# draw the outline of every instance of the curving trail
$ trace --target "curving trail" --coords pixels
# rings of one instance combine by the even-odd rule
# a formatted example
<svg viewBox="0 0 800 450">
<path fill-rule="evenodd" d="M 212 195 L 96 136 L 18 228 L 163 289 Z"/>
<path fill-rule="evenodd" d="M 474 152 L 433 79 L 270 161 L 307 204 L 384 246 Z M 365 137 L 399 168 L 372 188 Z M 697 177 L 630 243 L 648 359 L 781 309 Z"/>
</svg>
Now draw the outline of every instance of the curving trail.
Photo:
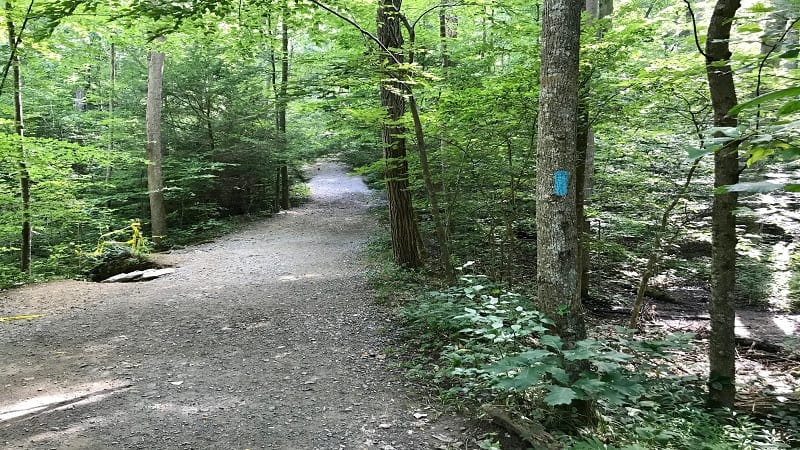
<svg viewBox="0 0 800 450">
<path fill-rule="evenodd" d="M 311 168 L 312 201 L 305 206 L 258 223 L 215 242 L 174 252 L 169 257 L 178 269 L 174 274 L 149 282 L 130 284 L 98 284 L 68 281 L 37 285 L 0 293 L 0 317 L 43 313 L 43 318 L 0 323 L 0 447 L 12 449 L 387 449 L 469 448 L 473 441 L 460 419 L 435 412 L 401 376 L 386 348 L 392 344 L 385 311 L 375 305 L 364 277 L 360 253 L 374 229 L 376 220 L 367 212 L 371 195 L 360 179 L 348 177 L 338 163 L 323 160 Z"/>
</svg>

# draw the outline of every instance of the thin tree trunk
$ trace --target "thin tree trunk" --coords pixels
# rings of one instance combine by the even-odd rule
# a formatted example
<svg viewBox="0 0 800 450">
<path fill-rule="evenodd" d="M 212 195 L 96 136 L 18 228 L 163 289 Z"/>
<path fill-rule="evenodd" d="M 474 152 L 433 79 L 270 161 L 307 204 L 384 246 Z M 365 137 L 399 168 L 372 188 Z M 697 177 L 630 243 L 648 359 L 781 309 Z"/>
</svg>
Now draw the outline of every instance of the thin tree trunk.
<svg viewBox="0 0 800 450">
<path fill-rule="evenodd" d="M 585 215 L 585 208 L 593 188 L 594 174 L 594 156 L 595 146 L 594 141 L 595 137 L 589 117 L 589 112 L 584 101 L 579 101 L 578 119 L 576 181 L 576 213 L 579 230 L 579 291 L 582 299 L 589 299 L 589 284 L 590 258 L 589 248 L 590 230 L 590 224 Z M 613 0 L 586 0 L 585 4 L 588 20 L 602 19 L 613 12 Z M 585 96 L 591 95 L 591 87 L 587 81 Z M 602 39 L 602 33 L 598 33 L 597 39 Z"/>
<path fill-rule="evenodd" d="M 287 210 L 290 208 L 289 199 L 290 189 L 289 182 L 287 156 L 286 117 L 288 102 L 287 94 L 288 88 L 289 66 L 289 54 L 288 17 L 288 7 L 286 1 L 284 0 L 281 5 L 281 75 L 277 101 L 276 104 L 277 110 L 277 124 L 279 139 L 280 154 L 282 155 L 283 161 L 280 167 L 280 201 L 282 209 Z"/>
<path fill-rule="evenodd" d="M 405 86 L 408 92 L 409 104 L 412 114 L 417 145 L 424 185 L 427 192 L 430 205 L 430 210 L 434 223 L 436 236 L 439 247 L 439 263 L 444 279 L 451 282 L 455 277 L 451 257 L 448 233 L 440 210 L 437 191 L 433 182 L 432 175 L 425 145 L 424 135 L 416 100 L 411 90 L 410 86 Z"/>
<path fill-rule="evenodd" d="M 109 64 L 110 92 L 108 99 L 108 114 L 109 118 L 108 135 L 108 141 L 107 150 L 110 155 L 114 150 L 114 99 L 116 91 L 116 47 L 113 42 L 110 49 Z M 112 173 L 112 167 L 110 164 L 106 167 L 105 176 L 105 182 L 108 183 Z M 108 202 L 106 206 L 110 206 Z"/>
<path fill-rule="evenodd" d="M 406 77 L 403 81 L 405 91 L 414 126 L 414 132 L 424 186 L 429 202 L 429 208 L 434 224 L 436 238 L 439 249 L 439 265 L 444 279 L 451 282 L 455 277 L 451 257 L 448 232 L 440 210 L 438 191 L 435 185 L 428 157 L 428 153 L 418 105 L 411 85 Z M 415 61 L 415 54 L 414 50 L 416 38 L 414 27 L 398 14 L 399 18 L 404 21 L 409 35 L 409 46 L 413 49 L 408 52 L 408 63 L 412 65 Z"/>
<path fill-rule="evenodd" d="M 402 0 L 381 0 L 377 12 L 377 36 L 382 46 L 393 54 L 382 54 L 382 62 L 386 69 L 385 79 L 380 82 L 381 105 L 387 110 L 387 119 L 382 125 L 382 140 L 386 165 L 385 172 L 390 219 L 390 226 L 394 259 L 398 265 L 406 267 L 418 267 L 422 265 L 418 236 L 419 232 L 415 218 L 408 182 L 408 163 L 406 159 L 406 151 L 405 128 L 400 122 L 405 112 L 405 100 L 401 93 L 403 89 L 397 68 L 398 62 L 402 62 L 402 56 L 397 50 L 403 46 L 400 22 L 397 12 L 401 9 Z"/>
<path fill-rule="evenodd" d="M 11 64 L 13 88 L 15 130 L 19 137 L 18 150 L 18 159 L 22 208 L 21 235 L 21 248 L 20 267 L 21 271 L 27 274 L 31 273 L 32 248 L 31 191 L 30 193 L 31 182 L 27 162 L 27 156 L 23 141 L 24 137 L 24 131 L 22 91 L 20 68 L 20 60 L 17 47 L 18 38 L 12 16 L 13 6 L 11 2 L 6 2 L 5 7 L 7 15 L 7 23 L 9 42 L 13 55 Z"/>
<path fill-rule="evenodd" d="M 662 214 L 661 220 L 655 234 L 655 236 L 648 260 L 637 289 L 637 293 L 628 327 L 630 329 L 636 329 L 638 325 L 640 315 L 644 301 L 644 298 L 651 278 L 656 275 L 656 269 L 661 258 L 662 254 L 662 244 L 663 238 L 666 233 L 669 223 L 669 219 L 673 211 L 680 201 L 687 193 L 696 170 L 699 165 L 700 160 L 698 158 L 693 164 L 688 172 L 683 186 L 679 194 L 675 197 Z"/>
<path fill-rule="evenodd" d="M 736 254 L 736 221 L 733 212 L 737 204 L 737 193 L 715 193 L 713 204 L 712 221 L 712 274 L 710 312 L 711 321 L 709 390 L 709 405 L 713 407 L 733 407 L 735 394 L 735 335 L 734 330 L 735 316 L 734 301 Z M 717 0 L 709 25 L 705 51 L 707 76 L 714 114 L 714 125 L 718 127 L 737 127 L 737 120 L 726 114 L 737 103 L 733 73 L 729 62 L 732 55 L 729 46 L 732 24 L 740 4 L 740 0 Z M 715 171 L 714 184 L 716 188 L 737 183 L 739 170 L 738 157 L 739 141 L 731 141 L 714 154 Z"/>
<path fill-rule="evenodd" d="M 163 71 L 165 56 L 163 52 L 151 51 L 148 55 L 148 87 L 146 111 L 146 129 L 147 177 L 150 206 L 151 226 L 152 241 L 156 247 L 160 247 L 167 232 L 166 212 L 163 189 L 161 123 Z M 157 40 L 162 42 L 166 39 L 162 37 Z"/>
</svg>

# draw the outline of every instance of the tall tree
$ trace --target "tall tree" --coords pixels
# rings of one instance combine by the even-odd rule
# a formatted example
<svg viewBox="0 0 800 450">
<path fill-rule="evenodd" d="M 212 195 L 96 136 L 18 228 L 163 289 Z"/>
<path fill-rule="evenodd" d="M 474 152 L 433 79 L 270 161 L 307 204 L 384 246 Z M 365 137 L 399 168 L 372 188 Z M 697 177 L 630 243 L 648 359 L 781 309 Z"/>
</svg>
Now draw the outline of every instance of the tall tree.
<svg viewBox="0 0 800 450">
<path fill-rule="evenodd" d="M 556 322 L 556 330 L 567 343 L 583 338 L 585 334 L 584 318 L 578 290 L 578 258 L 576 208 L 576 154 L 578 117 L 580 24 L 582 4 L 568 0 L 546 0 L 543 6 L 540 89 L 537 147 L 536 217 L 537 237 L 537 275 L 539 307 Z"/>
<path fill-rule="evenodd" d="M 737 194 L 733 192 L 716 192 L 713 200 L 712 223 L 712 277 L 710 311 L 711 321 L 709 391 L 709 405 L 716 407 L 733 407 L 735 394 L 735 313 L 734 304 L 736 253 L 737 238 L 734 211 L 737 204 Z M 706 69 L 713 110 L 715 127 L 737 127 L 737 119 L 728 115 L 729 110 L 738 103 L 730 61 L 732 54 L 730 48 L 731 28 L 741 0 L 718 0 L 709 23 L 705 48 Z M 739 177 L 738 140 L 730 140 L 714 153 L 714 184 L 717 189 L 737 183 Z"/>
<path fill-rule="evenodd" d="M 13 19 L 13 6 L 11 2 L 6 2 L 5 6 L 7 17 L 7 24 L 9 44 L 11 51 L 10 63 L 12 74 L 14 106 L 14 114 L 15 132 L 19 136 L 18 149 L 18 156 L 20 187 L 22 207 L 21 240 L 21 252 L 20 267 L 22 272 L 29 273 L 31 269 L 32 249 L 31 193 L 31 182 L 27 164 L 27 156 L 23 141 L 24 132 L 22 88 L 20 69 L 20 60 L 18 52 L 20 40 Z"/>
<path fill-rule="evenodd" d="M 146 144 L 147 166 L 147 178 L 151 218 L 151 232 L 153 242 L 156 246 L 160 246 L 167 231 L 166 209 L 164 202 L 162 164 L 162 148 L 161 125 L 163 74 L 165 55 L 162 51 L 154 50 L 148 53 L 148 86 L 146 104 Z M 166 39 L 162 37 L 157 40 L 162 42 Z"/>
<path fill-rule="evenodd" d="M 377 37 L 382 47 L 381 64 L 386 69 L 380 85 L 381 104 L 387 110 L 387 116 L 382 125 L 382 141 L 386 163 L 385 174 L 389 208 L 392 245 L 395 262 L 399 265 L 407 267 L 419 267 L 422 263 L 419 245 L 419 233 L 413 207 L 408 178 L 408 162 L 406 158 L 406 129 L 402 122 L 402 118 L 405 112 L 405 103 L 399 65 L 403 62 L 402 48 L 404 41 L 402 37 L 400 11 L 403 0 L 380 0 L 377 12 Z"/>
<path fill-rule="evenodd" d="M 281 17 L 280 30 L 281 36 L 280 59 L 281 71 L 280 82 L 276 89 L 276 118 L 279 147 L 279 153 L 284 159 L 287 147 L 286 126 L 286 118 L 288 102 L 287 94 L 288 90 L 289 70 L 289 44 L 288 23 L 289 9 L 286 0 L 282 0 L 280 7 L 281 9 Z M 289 210 L 289 186 L 288 165 L 285 160 L 279 165 L 280 204 L 282 209 Z"/>
<path fill-rule="evenodd" d="M 590 223 L 586 218 L 585 207 L 593 189 L 595 145 L 595 136 L 586 102 L 591 94 L 590 72 L 583 83 L 584 95 L 579 102 L 578 119 L 576 182 L 576 213 L 579 230 L 578 234 L 579 242 L 579 291 L 582 299 L 588 298 L 589 274 L 590 263 L 589 242 Z M 586 0 L 585 5 L 587 16 L 587 23 L 597 19 L 602 19 L 613 12 L 613 0 Z M 602 38 L 602 33 L 598 32 L 597 36 L 598 40 Z"/>
</svg>

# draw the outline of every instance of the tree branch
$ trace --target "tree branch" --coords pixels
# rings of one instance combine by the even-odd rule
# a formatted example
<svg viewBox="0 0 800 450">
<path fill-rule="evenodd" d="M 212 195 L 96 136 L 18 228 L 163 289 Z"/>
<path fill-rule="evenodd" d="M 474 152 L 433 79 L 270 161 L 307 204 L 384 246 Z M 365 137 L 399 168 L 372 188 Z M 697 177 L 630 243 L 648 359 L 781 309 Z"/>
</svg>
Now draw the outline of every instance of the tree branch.
<svg viewBox="0 0 800 450">
<path fill-rule="evenodd" d="M 403 63 L 381 42 L 379 38 L 359 25 L 356 21 L 342 14 L 317 0 L 308 0 L 313 4 L 341 19 L 353 26 L 361 33 L 377 44 L 383 51 L 387 53 L 392 60 L 399 65 Z"/>
<path fill-rule="evenodd" d="M 8 60 L 4 68 L 2 76 L 2 81 L 0 81 L 0 96 L 2 93 L 12 62 L 16 56 L 18 47 L 22 40 L 22 35 L 29 20 L 34 3 L 35 0 L 31 0 L 23 22 L 16 39 L 14 43 L 10 43 L 12 46 L 10 55 Z"/>
<path fill-rule="evenodd" d="M 687 6 L 689 12 L 691 16 L 692 21 L 694 38 L 696 46 L 700 54 L 707 59 L 708 57 L 702 48 L 700 44 L 699 39 L 697 28 L 696 17 L 690 2 L 689 0 L 684 0 L 684 2 Z"/>
</svg>

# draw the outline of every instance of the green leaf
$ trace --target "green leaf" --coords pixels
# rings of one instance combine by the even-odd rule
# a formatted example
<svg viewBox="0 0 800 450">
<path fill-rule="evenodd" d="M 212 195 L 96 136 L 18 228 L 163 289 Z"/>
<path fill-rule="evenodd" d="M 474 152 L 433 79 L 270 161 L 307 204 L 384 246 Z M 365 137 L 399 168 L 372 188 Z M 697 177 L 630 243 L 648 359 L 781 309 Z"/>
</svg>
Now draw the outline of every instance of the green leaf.
<svg viewBox="0 0 800 450">
<path fill-rule="evenodd" d="M 747 9 L 751 12 L 755 13 L 759 13 L 770 12 L 774 10 L 776 8 L 768 6 L 761 2 L 757 2 L 751 6 L 751 7 Z"/>
<path fill-rule="evenodd" d="M 748 23 L 750 24 L 745 24 L 741 26 L 737 29 L 737 32 L 742 33 L 759 33 L 763 31 L 761 27 L 756 23 Z"/>
<path fill-rule="evenodd" d="M 546 370 L 551 375 L 553 379 L 563 384 L 567 384 L 569 381 L 569 376 L 565 370 L 559 367 L 550 367 Z"/>
<path fill-rule="evenodd" d="M 539 383 L 545 372 L 544 368 L 541 366 L 531 366 L 525 368 L 519 372 L 516 376 L 502 379 L 496 383 L 497 387 L 508 390 L 524 391 L 533 385 Z"/>
<path fill-rule="evenodd" d="M 543 346 L 552 348 L 556 350 L 561 350 L 563 346 L 563 342 L 559 336 L 551 335 L 544 335 L 540 337 L 540 342 Z"/>
<path fill-rule="evenodd" d="M 800 53 L 800 49 L 794 49 L 787 51 L 780 55 L 779 54 L 779 58 L 786 59 L 788 59 L 797 58 Z"/>
<path fill-rule="evenodd" d="M 567 405 L 571 403 L 577 396 L 576 392 L 573 389 L 564 387 L 556 386 L 551 386 L 549 389 L 549 394 L 545 396 L 544 400 L 547 404 L 552 406 L 561 405 Z"/>
<path fill-rule="evenodd" d="M 523 360 L 517 356 L 503 358 L 493 363 L 483 367 L 482 370 L 483 370 L 491 374 L 496 375 L 510 371 L 515 370 L 523 364 Z"/>
<path fill-rule="evenodd" d="M 607 389 L 607 383 L 602 380 L 597 378 L 594 374 L 590 373 L 586 373 L 578 380 L 573 384 L 573 387 L 580 389 L 587 393 L 594 394 L 602 392 Z"/>
<path fill-rule="evenodd" d="M 777 113 L 778 116 L 783 116 L 791 114 L 795 112 L 800 111 L 800 100 L 790 100 L 780 107 Z"/>
<path fill-rule="evenodd" d="M 732 108 L 728 112 L 728 116 L 733 117 L 739 114 L 742 110 L 770 101 L 784 98 L 797 96 L 800 95 L 800 86 L 796 86 L 771 92 L 739 104 Z"/>
<path fill-rule="evenodd" d="M 758 161 L 765 158 L 770 156 L 774 153 L 774 149 L 764 148 L 754 148 L 749 151 L 750 155 L 747 162 L 747 167 L 750 167 Z"/>
<path fill-rule="evenodd" d="M 689 160 L 692 161 L 696 160 L 714 152 L 714 148 L 705 148 L 687 147 L 685 150 L 687 151 Z"/>
<path fill-rule="evenodd" d="M 555 355 L 553 353 L 547 350 L 541 349 L 536 349 L 523 352 L 516 356 L 527 363 L 538 362 L 549 356 Z"/>
<path fill-rule="evenodd" d="M 800 192 L 800 184 L 787 184 L 784 188 L 785 191 L 788 192 Z"/>
<path fill-rule="evenodd" d="M 616 351 L 608 351 L 599 356 L 606 361 L 620 362 L 624 362 L 628 361 L 633 358 L 633 356 L 622 352 Z"/>
<path fill-rule="evenodd" d="M 601 346 L 595 339 L 587 339 L 576 342 L 576 347 L 572 350 L 567 350 L 563 352 L 565 359 L 570 361 L 581 360 L 587 360 L 595 358 L 599 352 Z"/>
<path fill-rule="evenodd" d="M 613 372 L 619 369 L 619 364 L 614 362 L 599 360 L 595 360 L 597 361 L 592 361 L 593 366 L 594 365 L 598 372 L 607 373 Z"/>
</svg>

